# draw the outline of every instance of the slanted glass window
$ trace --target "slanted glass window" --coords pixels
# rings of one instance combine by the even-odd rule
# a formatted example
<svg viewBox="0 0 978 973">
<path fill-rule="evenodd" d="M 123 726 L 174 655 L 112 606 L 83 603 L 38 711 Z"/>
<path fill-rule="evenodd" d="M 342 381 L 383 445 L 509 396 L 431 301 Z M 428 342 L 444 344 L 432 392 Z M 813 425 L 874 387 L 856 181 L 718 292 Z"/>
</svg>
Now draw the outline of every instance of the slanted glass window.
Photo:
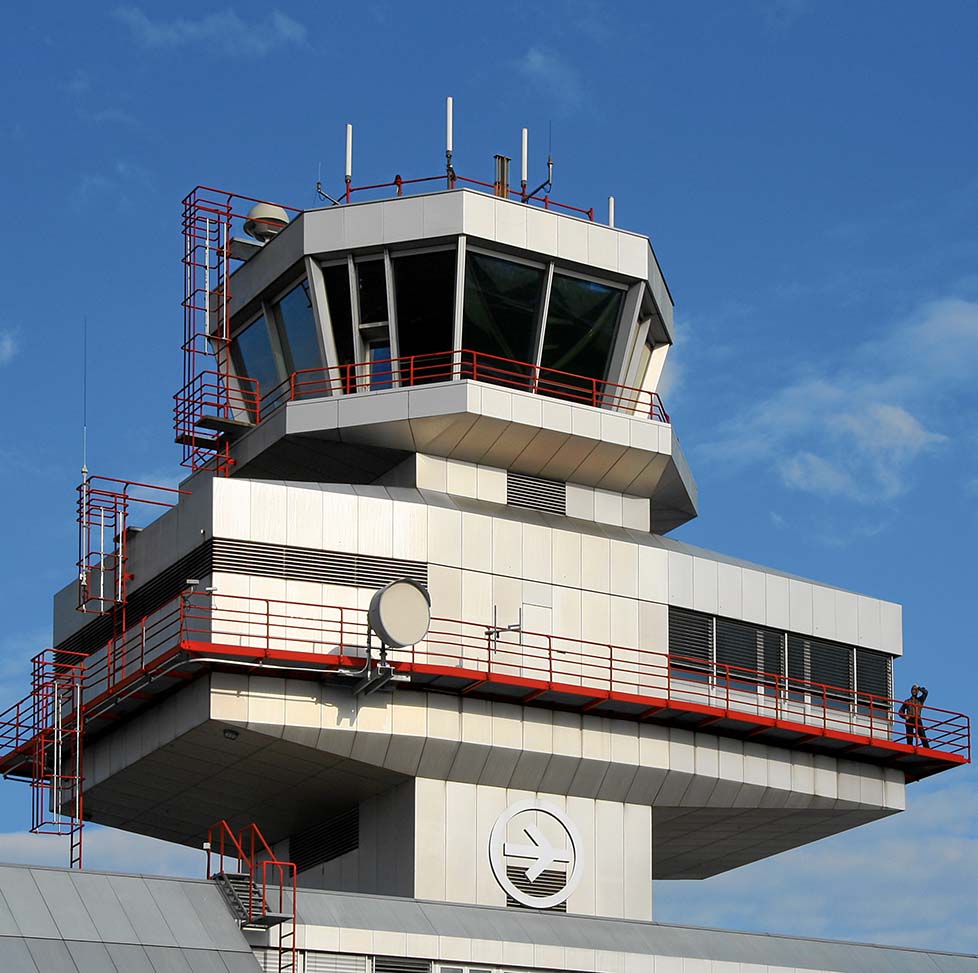
<svg viewBox="0 0 978 973">
<path fill-rule="evenodd" d="M 323 364 L 309 289 L 308 280 L 301 283 L 286 294 L 272 309 L 277 322 L 286 363 L 286 369 L 290 373 L 307 369 L 321 368 Z"/>
<path fill-rule="evenodd" d="M 399 352 L 400 357 L 426 356 L 401 365 L 401 382 L 445 381 L 450 377 L 451 354 L 437 354 L 450 352 L 453 348 L 456 265 L 456 252 L 452 250 L 442 251 L 392 258 Z"/>
<path fill-rule="evenodd" d="M 391 350 L 389 341 L 379 341 L 370 344 L 368 349 L 369 353 L 369 382 L 371 390 L 384 389 L 389 389 L 393 387 L 393 367 L 391 357 Z"/>
<path fill-rule="evenodd" d="M 384 259 L 375 259 L 356 263 L 358 287 L 359 311 L 360 325 L 388 321 L 387 293 L 385 265 Z"/>
<path fill-rule="evenodd" d="M 339 366 L 352 366 L 356 360 L 354 346 L 352 309 L 349 272 L 347 263 L 337 265 L 323 266 L 323 271 L 328 307 L 337 359 Z M 352 368 L 343 368 L 339 377 L 340 387 L 343 392 L 355 391 L 356 380 Z M 336 379 L 335 372 L 330 372 L 331 379 Z"/>
<path fill-rule="evenodd" d="M 469 251 L 466 256 L 462 343 L 466 350 L 500 357 L 520 363 L 531 363 L 535 361 L 538 318 L 545 278 L 543 269 Z M 482 360 L 478 359 L 478 377 L 501 384 L 514 384 L 525 388 L 526 382 L 519 377 L 530 374 L 529 367 L 499 362 L 497 370 L 483 370 Z M 472 362 L 464 362 L 465 366 L 471 370 Z"/>
<path fill-rule="evenodd" d="M 541 361 L 543 367 L 599 380 L 605 379 L 624 295 L 622 290 L 588 280 L 555 274 L 552 283 Z M 540 387 L 541 392 L 579 399 L 598 405 L 604 404 L 602 383 L 583 382 L 572 377 L 545 375 Z"/>
<path fill-rule="evenodd" d="M 272 348 L 264 316 L 260 316 L 236 335 L 232 343 L 232 360 L 238 376 L 246 376 L 258 381 L 260 394 L 264 395 L 275 387 L 281 381 Z M 255 390 L 247 382 L 243 390 L 247 395 Z"/>
</svg>

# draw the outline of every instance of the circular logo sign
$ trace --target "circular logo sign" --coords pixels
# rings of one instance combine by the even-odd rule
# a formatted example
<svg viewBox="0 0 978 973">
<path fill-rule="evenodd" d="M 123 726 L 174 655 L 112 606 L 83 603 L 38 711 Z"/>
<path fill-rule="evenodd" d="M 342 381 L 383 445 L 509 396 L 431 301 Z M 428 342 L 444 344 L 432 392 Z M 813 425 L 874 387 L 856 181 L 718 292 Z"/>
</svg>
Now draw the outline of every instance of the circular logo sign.
<svg viewBox="0 0 978 973">
<path fill-rule="evenodd" d="M 526 800 L 509 806 L 495 821 L 489 836 L 489 860 L 494 877 L 502 889 L 515 900 L 525 906 L 538 909 L 550 908 L 565 901 L 579 885 L 582 872 L 580 836 L 572 820 L 555 805 L 535 800 Z M 535 894 L 517 887 L 509 876 L 507 869 L 509 863 L 526 869 L 526 878 L 531 886 L 548 870 L 566 870 L 566 877 L 561 888 L 548 894 Z M 556 841 L 551 841 L 540 826 L 540 815 L 546 816 L 556 822 L 562 834 Z"/>
</svg>

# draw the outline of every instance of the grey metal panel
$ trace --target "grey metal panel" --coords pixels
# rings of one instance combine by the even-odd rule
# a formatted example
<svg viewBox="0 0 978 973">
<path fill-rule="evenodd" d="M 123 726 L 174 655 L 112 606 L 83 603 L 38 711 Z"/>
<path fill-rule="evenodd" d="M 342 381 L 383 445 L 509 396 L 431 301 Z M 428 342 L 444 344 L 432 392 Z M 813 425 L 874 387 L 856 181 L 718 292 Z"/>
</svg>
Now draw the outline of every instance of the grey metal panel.
<svg viewBox="0 0 978 973">
<path fill-rule="evenodd" d="M 188 896 L 183 882 L 151 879 L 146 879 L 146 885 L 152 897 L 159 907 L 168 925 L 173 932 L 179 945 L 190 948 L 212 948 L 216 945 L 210 933 L 196 913 L 193 903 Z M 226 921 L 231 922 L 230 912 L 226 912 Z M 221 895 L 215 886 L 214 894 Z"/>
<path fill-rule="evenodd" d="M 112 880 L 108 876 L 95 873 L 80 872 L 70 876 L 73 885 L 94 925 L 98 939 L 104 942 L 123 943 L 138 943 L 139 939 L 131 923 L 122 909 L 112 887 Z"/>
<path fill-rule="evenodd" d="M 148 946 L 145 951 L 155 973 L 195 973 L 186 956 L 186 953 L 192 952 L 173 947 Z"/>
<path fill-rule="evenodd" d="M 0 969 L 7 973 L 39 973 L 38 969 L 24 939 L 4 936 L 0 936 Z"/>
<path fill-rule="evenodd" d="M 16 923 L 12 912 L 3 895 L 0 893 L 0 936 L 5 936 L 12 935 L 17 936 L 21 934 Z"/>
<path fill-rule="evenodd" d="M 67 940 L 78 940 L 97 941 L 100 937 L 73 884 L 69 872 L 50 869 L 32 869 L 31 874 L 59 930 L 60 938 Z"/>
<path fill-rule="evenodd" d="M 55 939 L 28 938 L 25 942 L 38 969 L 44 973 L 78 973 L 78 969 L 66 945 L 62 940 Z"/>
<path fill-rule="evenodd" d="M 25 867 L 9 866 L 0 866 L 0 890 L 9 908 L 20 934 L 26 937 L 59 937 L 58 929 L 35 882 L 30 869 Z"/>
<path fill-rule="evenodd" d="M 69 941 L 66 945 L 79 973 L 111 973 L 115 971 L 119 973 L 129 973 L 126 969 L 120 970 L 112 960 L 104 944 L 99 942 L 89 942 Z"/>
<path fill-rule="evenodd" d="M 179 944 L 141 876 L 111 876 L 112 889 L 122 910 L 134 929 L 138 942 L 145 944 L 175 946 Z"/>
<path fill-rule="evenodd" d="M 182 890 L 195 914 L 201 921 L 208 932 L 214 947 L 224 950 L 250 951 L 250 947 L 232 915 L 218 888 L 212 883 L 183 882 L 181 886 Z"/>
<path fill-rule="evenodd" d="M 374 929 L 486 940 L 599 949 L 643 955 L 651 954 L 785 967 L 801 970 L 830 970 L 845 973 L 978 973 L 978 957 L 867 945 L 631 921 L 567 915 L 539 914 L 521 910 L 400 899 L 352 893 L 300 890 L 300 923 L 347 928 Z"/>
<path fill-rule="evenodd" d="M 106 948 L 117 969 L 126 973 L 154 973 L 153 967 L 148 958 L 142 946 L 129 944 L 107 943 Z"/>
<path fill-rule="evenodd" d="M 261 967 L 253 953 L 250 951 L 246 953 L 234 953 L 226 952 L 221 954 L 229 973 L 260 973 Z"/>
</svg>

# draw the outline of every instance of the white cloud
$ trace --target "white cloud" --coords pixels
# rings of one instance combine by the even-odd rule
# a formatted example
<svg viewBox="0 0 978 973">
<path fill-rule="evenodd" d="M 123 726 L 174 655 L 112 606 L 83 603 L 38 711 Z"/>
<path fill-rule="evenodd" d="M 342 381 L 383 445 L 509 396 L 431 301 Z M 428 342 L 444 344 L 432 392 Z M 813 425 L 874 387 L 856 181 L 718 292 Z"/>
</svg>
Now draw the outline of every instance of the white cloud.
<svg viewBox="0 0 978 973">
<path fill-rule="evenodd" d="M 19 350 L 19 343 L 15 332 L 8 330 L 0 331 L 0 366 L 8 364 L 14 359 Z"/>
<path fill-rule="evenodd" d="M 978 933 L 978 917 L 973 906 L 978 900 L 978 793 L 975 770 L 955 771 L 955 783 L 919 796 L 910 791 L 911 805 L 907 812 L 702 882 L 655 883 L 657 920 L 747 929 L 791 935 L 818 936 L 927 948 L 973 952 Z"/>
<path fill-rule="evenodd" d="M 208 44 L 224 53 L 241 56 L 266 54 L 275 49 L 285 46 L 300 46 L 306 44 L 307 34 L 305 26 L 282 12 L 274 9 L 265 19 L 246 22 L 231 8 L 194 19 L 153 20 L 138 7 L 128 5 L 116 8 L 115 17 L 129 28 L 136 40 L 148 47 L 163 48 L 193 43 Z"/>
<path fill-rule="evenodd" d="M 86 824 L 83 834 L 83 858 L 86 869 L 177 876 L 204 877 L 206 870 L 206 859 L 202 851 L 144 836 Z M 68 838 L 61 836 L 37 835 L 26 832 L 0 833 L 0 861 L 7 863 L 67 867 L 69 854 Z M 25 814 L 28 808 L 29 797 L 26 785 L 23 785 Z"/>
<path fill-rule="evenodd" d="M 947 401 L 971 392 L 978 377 L 978 302 L 948 299 L 924 304 L 916 313 L 871 342 L 841 350 L 846 357 L 840 362 L 828 362 L 754 402 L 720 427 L 719 436 L 703 448 L 706 457 L 734 467 L 762 463 L 777 471 L 786 486 L 826 497 L 845 497 L 865 504 L 895 499 L 910 487 L 914 465 L 948 441 L 947 435 L 931 426 L 946 415 L 942 408 Z"/>
<path fill-rule="evenodd" d="M 576 107 L 583 101 L 583 86 L 577 70 L 567 61 L 557 53 L 547 48 L 533 46 L 528 49 L 518 61 L 518 69 L 532 83 L 537 85 L 558 104 L 566 110 Z"/>
</svg>

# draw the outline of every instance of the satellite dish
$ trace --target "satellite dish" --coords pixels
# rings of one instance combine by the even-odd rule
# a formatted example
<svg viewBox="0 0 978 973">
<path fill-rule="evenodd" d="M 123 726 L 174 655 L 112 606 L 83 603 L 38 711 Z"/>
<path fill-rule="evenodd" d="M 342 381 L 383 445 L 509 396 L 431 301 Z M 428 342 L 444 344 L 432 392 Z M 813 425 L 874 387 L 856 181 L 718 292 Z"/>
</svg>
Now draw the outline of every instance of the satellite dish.
<svg viewBox="0 0 978 973">
<path fill-rule="evenodd" d="M 428 631 L 431 619 L 430 596 L 426 588 L 417 582 L 405 578 L 393 582 L 375 592 L 369 605 L 368 616 L 370 626 L 386 647 L 401 648 L 414 645 L 423 639 Z"/>
<path fill-rule="evenodd" d="M 282 207 L 267 203 L 258 203 L 249 211 L 244 224 L 244 232 L 260 242 L 265 243 L 276 235 L 289 221 L 288 215 Z"/>
</svg>

